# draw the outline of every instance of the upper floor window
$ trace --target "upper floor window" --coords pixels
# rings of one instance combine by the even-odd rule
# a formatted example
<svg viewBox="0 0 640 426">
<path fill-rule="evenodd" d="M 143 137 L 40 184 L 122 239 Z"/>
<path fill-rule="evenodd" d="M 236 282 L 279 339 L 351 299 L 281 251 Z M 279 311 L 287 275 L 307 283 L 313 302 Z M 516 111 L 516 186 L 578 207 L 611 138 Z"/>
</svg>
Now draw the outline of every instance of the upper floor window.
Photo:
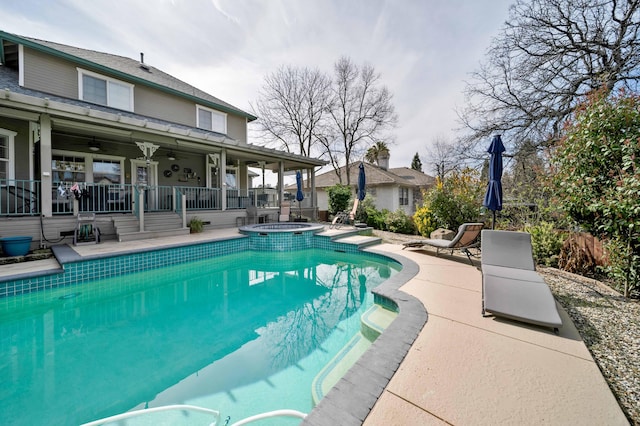
<svg viewBox="0 0 640 426">
<path fill-rule="evenodd" d="M 128 111 L 133 111 L 133 85 L 128 83 L 107 77 L 82 69 L 78 69 L 79 75 L 79 98 L 85 101 Z"/>
<path fill-rule="evenodd" d="M 226 114 L 201 106 L 197 105 L 197 122 L 196 126 L 202 129 L 209 130 L 221 133 L 226 134 L 227 130 L 227 118 Z"/>
<path fill-rule="evenodd" d="M 14 137 L 18 134 L 15 132 L 0 128 L 0 180 L 9 179 L 9 180 L 14 179 Z"/>
</svg>

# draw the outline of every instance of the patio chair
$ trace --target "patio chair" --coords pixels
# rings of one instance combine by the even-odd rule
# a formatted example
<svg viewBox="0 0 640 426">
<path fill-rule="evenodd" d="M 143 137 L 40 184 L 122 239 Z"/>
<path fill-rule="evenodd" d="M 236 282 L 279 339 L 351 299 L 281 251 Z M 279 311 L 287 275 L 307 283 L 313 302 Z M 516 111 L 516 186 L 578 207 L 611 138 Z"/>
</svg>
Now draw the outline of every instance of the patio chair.
<svg viewBox="0 0 640 426">
<path fill-rule="evenodd" d="M 496 316 L 536 325 L 550 327 L 557 333 L 562 325 L 562 321 L 553 295 L 542 277 L 535 271 L 530 234 L 524 232 L 483 230 L 482 235 L 482 312 L 484 317 L 488 313 Z"/>
<path fill-rule="evenodd" d="M 290 220 L 290 211 L 291 207 L 289 202 L 283 202 L 281 205 L 279 217 L 279 222 L 289 222 Z"/>
<path fill-rule="evenodd" d="M 335 216 L 329 228 L 334 228 L 338 229 L 345 223 L 349 222 L 353 224 L 355 221 L 355 217 L 359 203 L 359 199 L 356 197 L 351 211 L 346 211 L 338 212 Z"/>
<path fill-rule="evenodd" d="M 473 264 L 471 259 L 472 253 L 468 250 L 471 248 L 479 248 L 479 243 L 477 240 L 484 226 L 484 223 L 465 223 L 460 225 L 457 233 L 452 240 L 438 239 L 428 239 L 414 240 L 404 243 L 403 244 L 403 250 L 406 248 L 413 248 L 427 246 L 435 247 L 437 256 L 441 250 L 449 250 L 452 255 L 454 250 L 459 250 L 467 255 L 469 261 Z"/>
</svg>

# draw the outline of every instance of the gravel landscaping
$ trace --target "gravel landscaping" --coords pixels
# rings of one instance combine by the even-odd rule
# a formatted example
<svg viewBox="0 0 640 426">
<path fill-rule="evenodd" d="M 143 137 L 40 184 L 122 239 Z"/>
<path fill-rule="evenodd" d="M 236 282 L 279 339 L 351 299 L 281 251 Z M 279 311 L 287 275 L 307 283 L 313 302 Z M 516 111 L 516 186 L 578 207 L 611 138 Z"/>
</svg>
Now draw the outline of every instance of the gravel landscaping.
<svg viewBox="0 0 640 426">
<path fill-rule="evenodd" d="M 567 312 L 599 367 L 604 377 L 630 422 L 635 425 L 640 425 L 640 299 L 626 299 L 617 292 L 603 283 L 594 279 L 584 277 L 553 268 L 539 267 L 538 272 L 542 274 L 555 297 Z M 379 231 L 374 231 L 374 235 L 380 236 L 386 243 L 397 244 L 421 237 Z"/>
</svg>

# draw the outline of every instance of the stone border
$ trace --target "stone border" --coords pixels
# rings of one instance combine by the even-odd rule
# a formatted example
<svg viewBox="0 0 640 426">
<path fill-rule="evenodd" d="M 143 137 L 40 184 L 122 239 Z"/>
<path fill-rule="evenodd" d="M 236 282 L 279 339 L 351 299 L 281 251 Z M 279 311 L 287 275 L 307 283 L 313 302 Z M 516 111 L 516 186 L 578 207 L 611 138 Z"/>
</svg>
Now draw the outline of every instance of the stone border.
<svg viewBox="0 0 640 426">
<path fill-rule="evenodd" d="M 417 263 L 400 255 L 370 248 L 363 251 L 379 254 L 401 263 L 403 267 L 401 271 L 373 291 L 374 295 L 388 300 L 397 306 L 399 312 L 398 316 L 375 341 L 372 345 L 325 396 L 301 424 L 317 426 L 357 426 L 362 424 L 395 373 L 428 319 L 426 308 L 418 299 L 399 290 L 401 286 L 417 275 L 420 269 Z"/>
</svg>

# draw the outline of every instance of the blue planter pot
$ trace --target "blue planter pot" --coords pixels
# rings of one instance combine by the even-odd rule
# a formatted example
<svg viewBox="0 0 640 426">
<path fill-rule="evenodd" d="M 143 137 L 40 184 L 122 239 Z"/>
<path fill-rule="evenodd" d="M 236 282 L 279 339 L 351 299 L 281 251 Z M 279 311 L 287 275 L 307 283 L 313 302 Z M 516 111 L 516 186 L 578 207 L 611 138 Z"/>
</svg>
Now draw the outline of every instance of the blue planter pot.
<svg viewBox="0 0 640 426">
<path fill-rule="evenodd" d="M 0 238 L 0 243 L 3 251 L 6 256 L 25 256 L 29 252 L 32 240 L 32 237 L 28 236 L 17 236 L 15 237 L 8 237 Z"/>
</svg>

